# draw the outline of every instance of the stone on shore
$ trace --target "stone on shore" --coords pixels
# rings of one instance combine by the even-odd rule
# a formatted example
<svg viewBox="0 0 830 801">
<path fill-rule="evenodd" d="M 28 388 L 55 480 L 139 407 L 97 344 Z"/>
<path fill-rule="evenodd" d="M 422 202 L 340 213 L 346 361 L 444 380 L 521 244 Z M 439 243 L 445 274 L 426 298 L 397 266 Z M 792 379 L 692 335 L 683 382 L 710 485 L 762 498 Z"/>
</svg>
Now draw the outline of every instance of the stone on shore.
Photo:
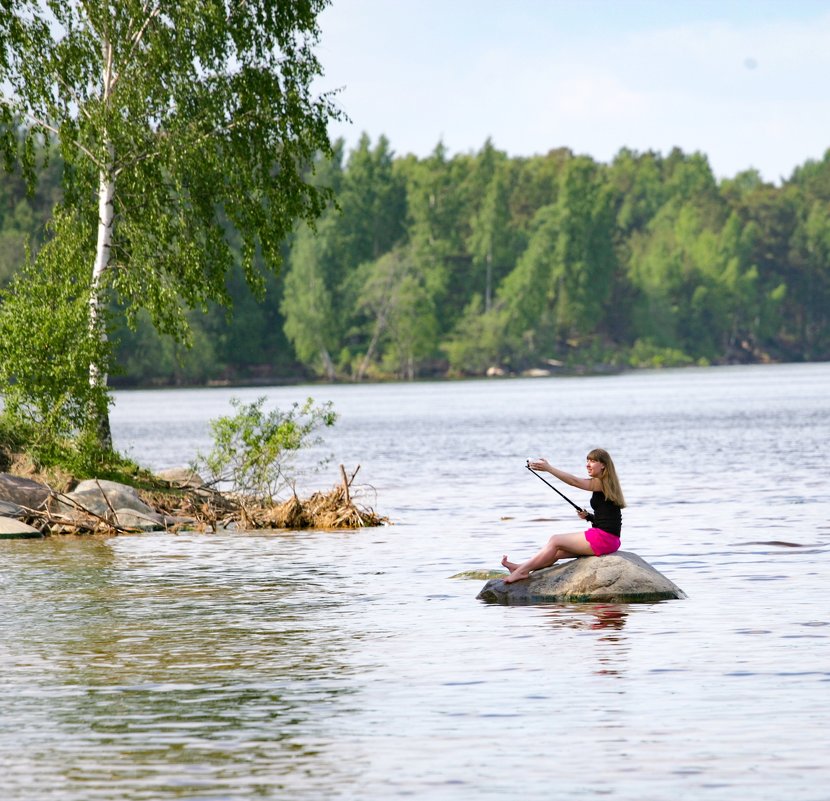
<svg viewBox="0 0 830 801">
<path fill-rule="evenodd" d="M 9 473 L 0 473 L 0 500 L 10 502 L 31 509 L 39 509 L 44 505 L 51 493 L 51 489 L 46 485 L 36 481 Z"/>
<path fill-rule="evenodd" d="M 155 476 L 178 488 L 189 488 L 196 489 L 202 487 L 205 483 L 201 476 L 191 468 L 183 467 L 174 467 L 161 470 L 156 472 Z"/>
<path fill-rule="evenodd" d="M 11 517 L 0 517 L 0 539 L 35 538 L 43 537 L 43 534 L 37 529 L 23 522 Z"/>
<path fill-rule="evenodd" d="M 125 529 L 133 529 L 143 531 L 157 531 L 175 527 L 192 525 L 196 523 L 195 518 L 165 515 L 157 512 L 143 512 L 125 508 L 116 509 L 115 521 L 116 525 Z"/>
<path fill-rule="evenodd" d="M 145 531 L 157 531 L 165 528 L 163 515 L 155 512 L 142 512 L 126 508 L 120 508 L 116 510 L 114 524 L 121 528 Z"/>
<path fill-rule="evenodd" d="M 527 605 L 554 602 L 605 602 L 616 603 L 647 602 L 671 599 L 681 599 L 687 597 L 682 590 L 636 554 L 620 551 L 609 555 L 576 558 L 532 573 L 528 579 L 508 584 L 499 578 L 489 579 L 476 598 L 486 602 L 510 605 Z"/>
<path fill-rule="evenodd" d="M 9 501 L 0 500 L 0 517 L 18 518 L 22 518 L 26 516 L 25 510 L 20 506 Z"/>
<path fill-rule="evenodd" d="M 97 491 L 106 494 L 123 492 L 131 494 L 137 498 L 138 496 L 138 491 L 135 487 L 111 480 L 101 479 L 86 479 L 79 482 L 74 488 L 73 493 L 83 493 L 91 491 Z"/>
</svg>

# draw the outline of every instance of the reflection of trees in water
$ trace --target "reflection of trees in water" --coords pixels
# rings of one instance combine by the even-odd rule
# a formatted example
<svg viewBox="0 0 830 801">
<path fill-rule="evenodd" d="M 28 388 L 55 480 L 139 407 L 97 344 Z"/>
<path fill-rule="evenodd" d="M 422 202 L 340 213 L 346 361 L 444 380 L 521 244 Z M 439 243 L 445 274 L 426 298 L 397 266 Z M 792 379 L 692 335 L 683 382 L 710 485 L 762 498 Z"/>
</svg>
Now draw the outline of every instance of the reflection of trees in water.
<svg viewBox="0 0 830 801">
<path fill-rule="evenodd" d="M 549 608 L 547 613 L 551 622 L 558 626 L 576 629 L 600 632 L 595 641 L 600 645 L 597 654 L 597 665 L 593 672 L 598 675 L 620 676 L 624 674 L 629 647 L 627 637 L 622 633 L 631 608 L 628 604 L 594 603 L 563 605 Z"/>
<path fill-rule="evenodd" d="M 311 580 L 274 575 L 275 560 L 265 570 L 237 557 L 226 542 L 228 560 L 216 559 L 216 544 L 206 545 L 211 562 L 196 547 L 156 553 L 144 548 L 121 548 L 117 557 L 106 543 L 87 543 L 69 553 L 55 551 L 40 567 L 47 575 L 28 647 L 43 651 L 41 680 L 51 685 L 39 703 L 51 696 L 50 727 L 40 732 L 44 773 L 61 775 L 64 783 L 91 791 L 105 786 L 124 799 L 171 793 L 229 793 L 236 797 L 270 795 L 277 789 L 326 797 L 344 782 L 354 783 L 360 771 L 360 754 L 348 754 L 329 723 L 355 706 L 347 655 L 356 642 L 336 626 L 341 601 L 322 585 Z M 283 561 L 285 573 L 294 573 L 294 566 Z"/>
</svg>

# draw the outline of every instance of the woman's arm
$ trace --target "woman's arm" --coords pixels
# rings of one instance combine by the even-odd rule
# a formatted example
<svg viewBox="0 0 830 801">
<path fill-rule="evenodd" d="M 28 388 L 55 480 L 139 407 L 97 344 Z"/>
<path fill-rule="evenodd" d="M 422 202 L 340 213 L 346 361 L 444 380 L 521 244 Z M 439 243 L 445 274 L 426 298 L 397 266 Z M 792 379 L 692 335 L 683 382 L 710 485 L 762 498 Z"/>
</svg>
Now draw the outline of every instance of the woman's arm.
<svg viewBox="0 0 830 801">
<path fill-rule="evenodd" d="M 565 483 L 576 488 L 591 492 L 596 491 L 601 491 L 601 483 L 599 479 L 587 477 L 585 478 L 580 478 L 552 466 L 546 459 L 540 458 L 529 462 L 531 468 L 538 471 L 546 471 Z"/>
</svg>

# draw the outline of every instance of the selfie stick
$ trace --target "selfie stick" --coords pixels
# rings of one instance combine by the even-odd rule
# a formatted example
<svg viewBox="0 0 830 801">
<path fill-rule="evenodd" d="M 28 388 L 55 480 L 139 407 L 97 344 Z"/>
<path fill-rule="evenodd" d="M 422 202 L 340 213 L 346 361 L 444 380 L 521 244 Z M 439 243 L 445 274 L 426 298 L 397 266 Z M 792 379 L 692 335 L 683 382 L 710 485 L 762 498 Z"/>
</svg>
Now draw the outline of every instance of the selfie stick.
<svg viewBox="0 0 830 801">
<path fill-rule="evenodd" d="M 526 463 L 526 468 L 551 488 L 579 512 L 584 512 L 586 511 L 572 501 L 554 486 L 551 484 L 531 467 L 530 468 L 529 459 Z M 589 515 L 587 519 L 591 520 L 593 516 Z"/>
</svg>

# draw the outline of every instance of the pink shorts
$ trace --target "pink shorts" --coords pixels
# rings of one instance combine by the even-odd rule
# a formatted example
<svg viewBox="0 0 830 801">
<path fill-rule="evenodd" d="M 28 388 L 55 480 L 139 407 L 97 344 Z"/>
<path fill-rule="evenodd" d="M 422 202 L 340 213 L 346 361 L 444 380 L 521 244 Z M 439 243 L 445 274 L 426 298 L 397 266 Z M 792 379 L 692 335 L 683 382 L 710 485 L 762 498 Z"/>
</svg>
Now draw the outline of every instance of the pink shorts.
<svg viewBox="0 0 830 801">
<path fill-rule="evenodd" d="M 598 556 L 609 554 L 618 550 L 621 545 L 621 538 L 598 528 L 592 527 L 585 531 L 585 537 L 595 555 Z"/>
</svg>

